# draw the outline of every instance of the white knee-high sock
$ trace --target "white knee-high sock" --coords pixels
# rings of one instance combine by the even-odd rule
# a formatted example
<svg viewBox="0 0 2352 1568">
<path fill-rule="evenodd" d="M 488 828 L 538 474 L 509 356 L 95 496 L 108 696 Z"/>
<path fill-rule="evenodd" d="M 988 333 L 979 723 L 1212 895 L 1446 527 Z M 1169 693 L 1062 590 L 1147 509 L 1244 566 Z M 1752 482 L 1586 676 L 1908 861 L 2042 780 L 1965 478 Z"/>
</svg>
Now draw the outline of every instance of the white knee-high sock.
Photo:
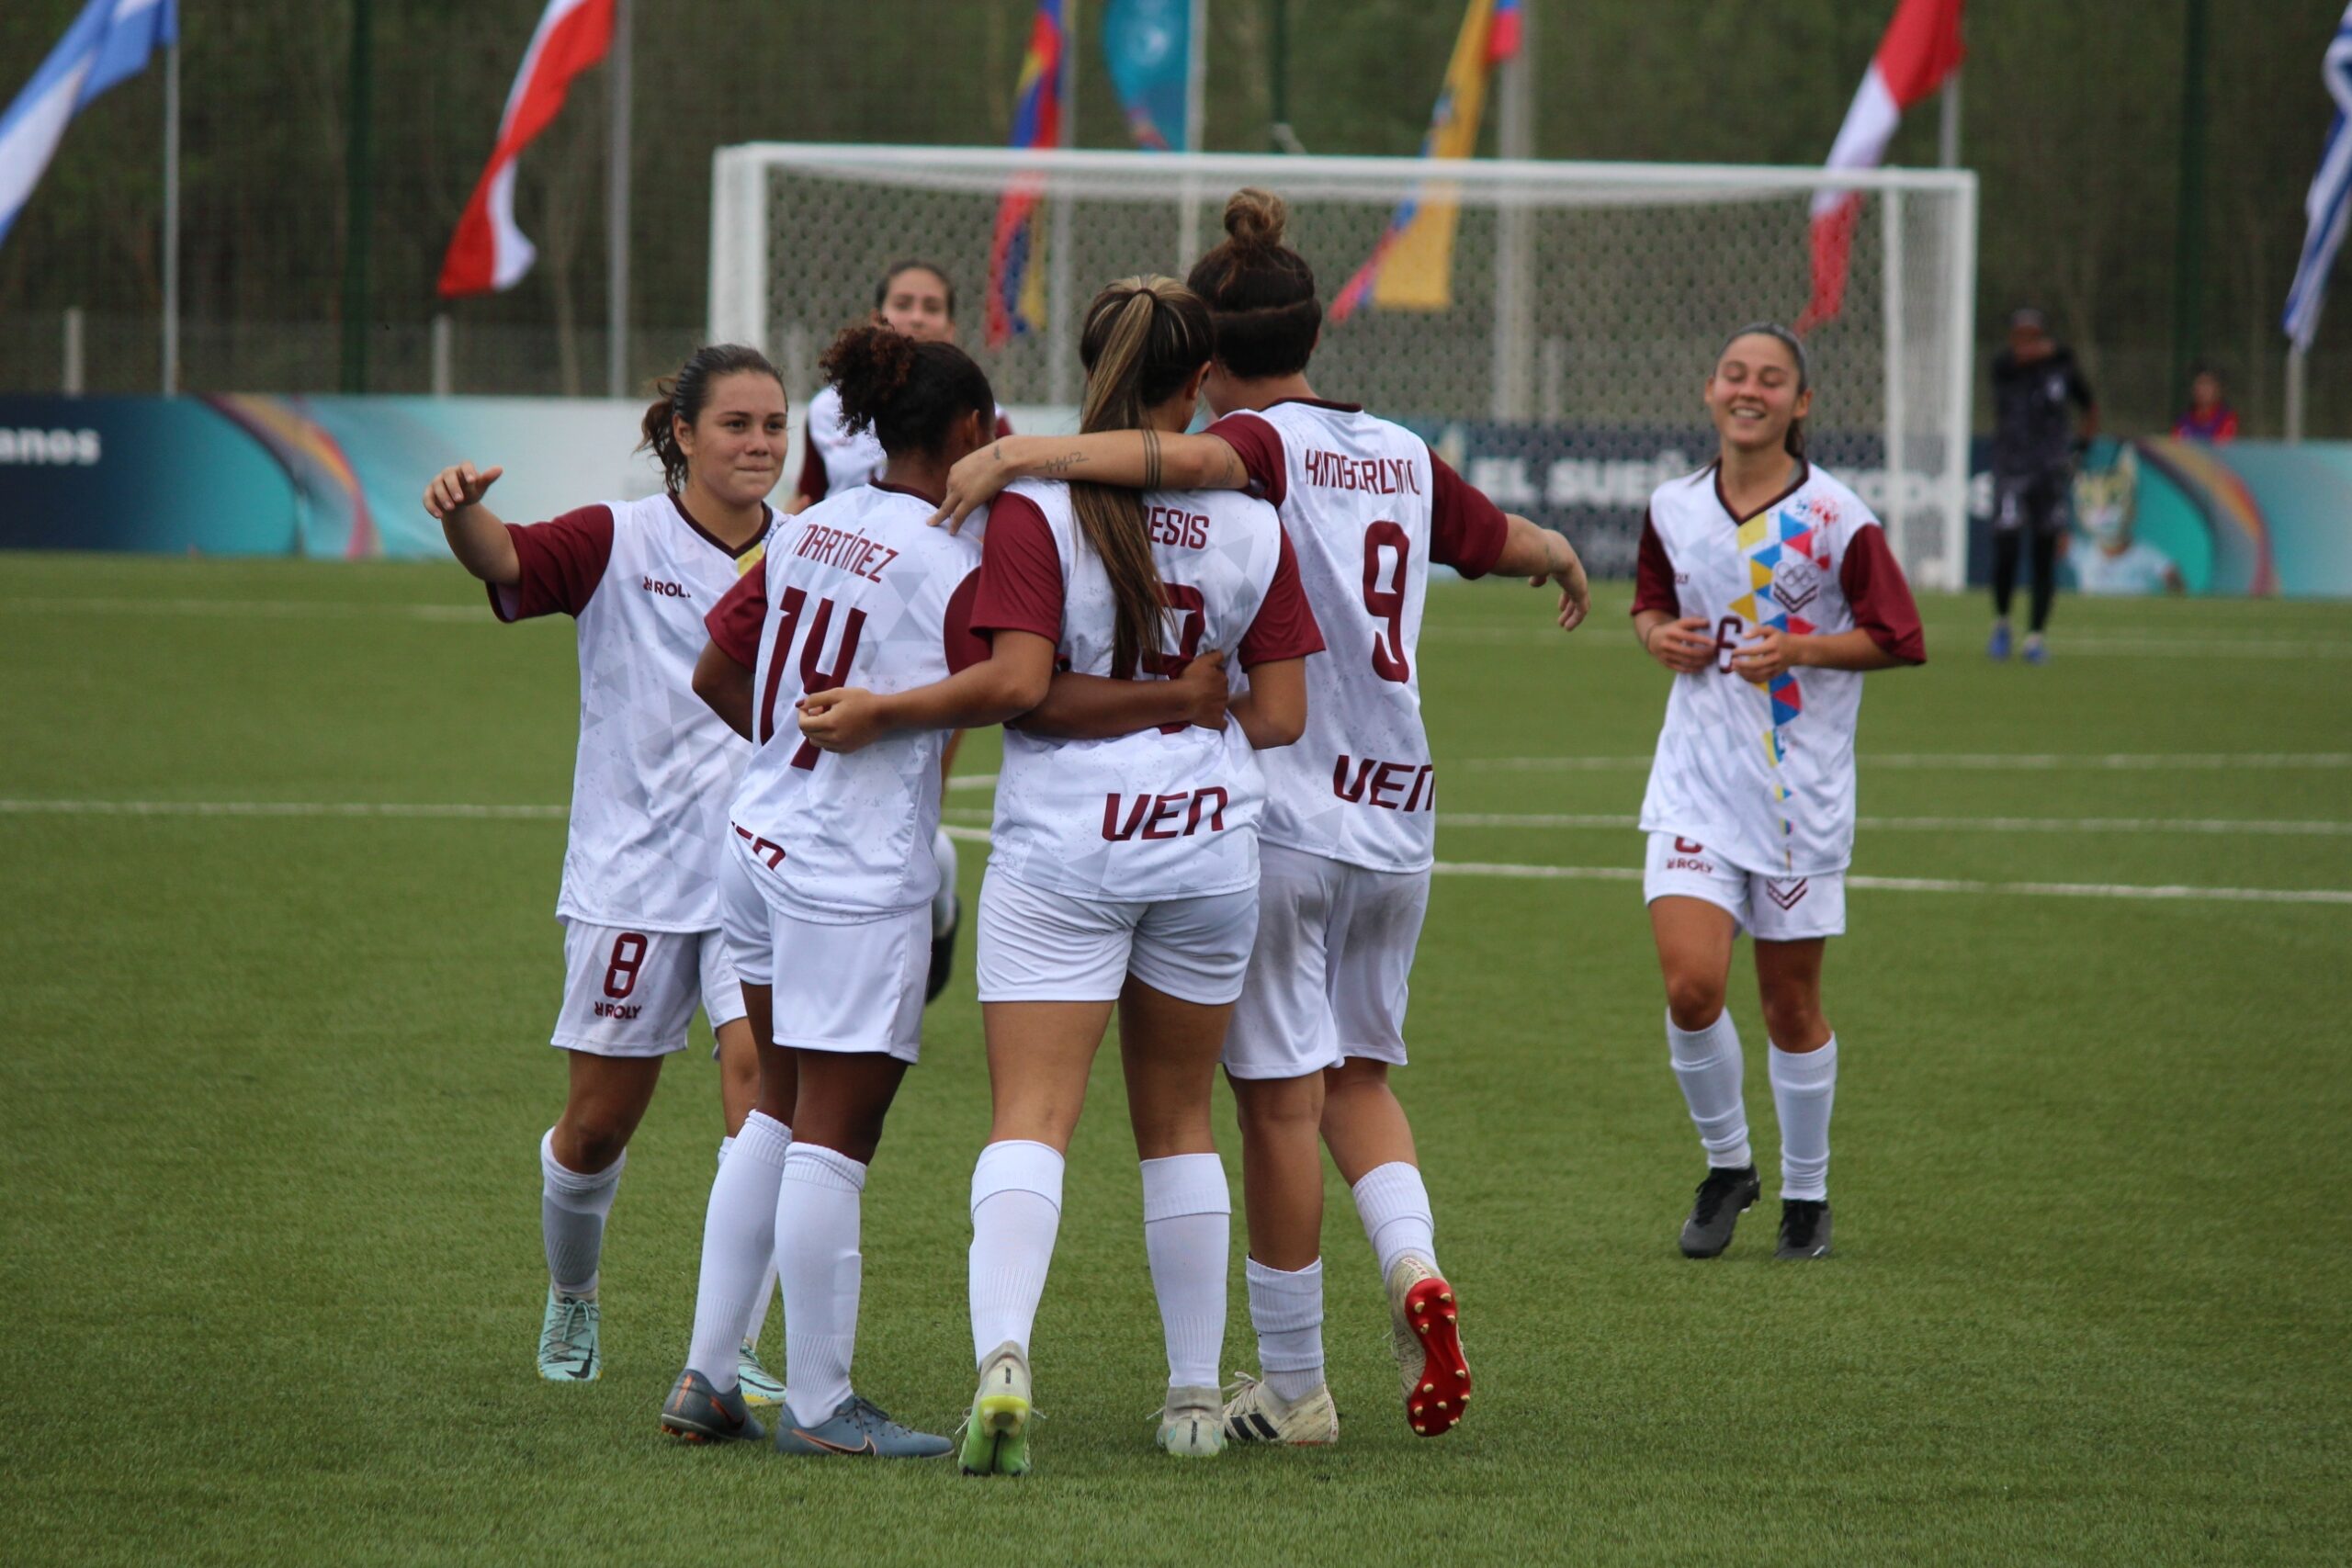
<svg viewBox="0 0 2352 1568">
<path fill-rule="evenodd" d="M 1003 1343 L 1012 1342 L 1026 1355 L 1059 1226 L 1065 1163 L 1063 1156 L 1046 1145 L 1023 1139 L 988 1144 L 976 1162 L 971 1191 L 973 1238 L 968 1256 L 969 1308 L 977 1366 Z"/>
<path fill-rule="evenodd" d="M 1250 1318 L 1257 1336 L 1261 1370 L 1272 1392 L 1285 1401 L 1295 1401 L 1309 1393 L 1325 1381 L 1321 1328 L 1324 1314 L 1321 1259 L 1296 1272 L 1277 1270 L 1249 1258 L 1245 1266 Z"/>
<path fill-rule="evenodd" d="M 721 1393 L 736 1386 L 739 1347 L 756 1299 L 762 1305 L 775 1274 L 771 1263 L 779 1185 L 791 1139 L 788 1127 L 755 1111 L 747 1120 L 715 1177 L 707 1203 L 688 1368 L 704 1374 Z"/>
<path fill-rule="evenodd" d="M 795 1417 L 805 1427 L 822 1424 L 849 1395 L 862 1283 L 861 1207 L 867 1166 L 831 1149 L 798 1141 L 786 1156 L 775 1219 L 776 1266 L 786 1304 L 786 1398 Z"/>
<path fill-rule="evenodd" d="M 1368 1240 L 1374 1252 L 1384 1285 L 1397 1261 L 1408 1254 L 1419 1256 L 1433 1269 L 1437 1268 L 1433 1234 L 1433 1213 L 1419 1169 L 1408 1162 L 1395 1161 L 1375 1168 L 1353 1185 L 1351 1192 Z"/>
<path fill-rule="evenodd" d="M 953 839 L 941 828 L 935 831 L 932 848 L 941 880 L 932 904 L 933 933 L 935 937 L 944 932 L 957 908 L 959 857 Z"/>
<path fill-rule="evenodd" d="M 1229 1189 L 1220 1157 L 1212 1152 L 1141 1160 L 1145 1244 L 1162 1323 L 1171 1388 L 1218 1387 L 1226 1319 L 1231 1205 Z"/>
<path fill-rule="evenodd" d="M 1683 1031 L 1668 1016 L 1666 1025 L 1672 1066 L 1712 1168 L 1739 1168 L 1753 1165 L 1742 1091 L 1744 1061 L 1736 1026 L 1727 1007 L 1712 1024 L 1700 1031 Z"/>
<path fill-rule="evenodd" d="M 1826 1201 L 1830 1146 L 1828 1134 L 1835 1091 L 1838 1049 L 1835 1035 L 1816 1050 L 1801 1053 L 1783 1052 L 1776 1045 L 1770 1048 L 1770 1077 L 1781 1134 L 1782 1199 Z"/>
<path fill-rule="evenodd" d="M 762 1336 L 770 1303 L 775 1292 L 776 1274 L 772 1258 L 763 1281 L 758 1292 L 742 1336 L 744 1344 L 756 1345 Z M 721 1138 L 718 1147 L 718 1159 L 722 1167 L 737 1139 L 733 1135 Z M 790 1129 L 785 1128 L 785 1134 L 788 1143 Z"/>
<path fill-rule="evenodd" d="M 551 1284 L 561 1294 L 593 1298 L 597 1291 L 603 1235 L 627 1158 L 626 1151 L 604 1170 L 593 1173 L 575 1172 L 560 1163 L 554 1155 L 551 1128 L 541 1143 L 543 1239 Z"/>
</svg>

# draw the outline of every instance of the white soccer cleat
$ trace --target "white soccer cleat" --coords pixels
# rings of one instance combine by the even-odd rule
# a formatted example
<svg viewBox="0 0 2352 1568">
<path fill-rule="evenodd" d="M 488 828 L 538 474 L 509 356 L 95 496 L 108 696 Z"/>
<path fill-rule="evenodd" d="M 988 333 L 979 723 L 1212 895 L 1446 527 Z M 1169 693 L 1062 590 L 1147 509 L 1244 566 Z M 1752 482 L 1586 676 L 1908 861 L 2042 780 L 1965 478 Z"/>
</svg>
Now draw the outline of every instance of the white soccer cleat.
<svg viewBox="0 0 2352 1568">
<path fill-rule="evenodd" d="M 1159 1446 L 1171 1455 L 1186 1458 L 1213 1458 L 1225 1449 L 1226 1439 L 1221 1395 L 1216 1388 L 1185 1387 L 1170 1389 L 1159 1422 L 1157 1439 Z"/>
<path fill-rule="evenodd" d="M 1459 1306 L 1451 1284 L 1426 1260 L 1408 1253 L 1391 1270 L 1387 1282 L 1392 1313 L 1392 1345 L 1401 1376 L 1407 1421 L 1418 1435 L 1438 1437 L 1454 1427 L 1464 1413 L 1473 1383 L 1459 1337 Z"/>
<path fill-rule="evenodd" d="M 1340 1421 L 1327 1384 L 1321 1383 L 1295 1401 L 1285 1401 L 1266 1383 L 1244 1374 L 1222 1409 L 1226 1432 L 1232 1440 L 1294 1446 L 1329 1446 L 1338 1441 Z"/>
</svg>

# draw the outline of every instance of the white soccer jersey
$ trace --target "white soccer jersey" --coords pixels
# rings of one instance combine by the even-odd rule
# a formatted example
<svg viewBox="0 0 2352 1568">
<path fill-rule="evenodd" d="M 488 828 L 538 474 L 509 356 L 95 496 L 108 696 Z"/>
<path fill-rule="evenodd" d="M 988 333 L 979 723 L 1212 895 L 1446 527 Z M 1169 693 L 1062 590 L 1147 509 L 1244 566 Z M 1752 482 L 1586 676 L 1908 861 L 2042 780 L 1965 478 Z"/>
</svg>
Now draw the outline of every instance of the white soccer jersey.
<svg viewBox="0 0 2352 1568">
<path fill-rule="evenodd" d="M 1222 649 L 1237 671 L 1322 649 L 1292 550 L 1271 506 L 1233 491 L 1148 491 L 1143 496 L 1168 608 L 1162 648 L 1145 654 L 1143 672 L 1113 670 L 1115 613 L 1109 577 L 1081 533 L 1066 484 L 1028 481 L 1012 486 L 990 506 L 975 630 L 1031 632 L 1056 641 L 1058 668 L 1082 674 L 1169 678 L 1197 655 Z M 1007 730 L 996 798 L 990 866 L 1030 885 L 1088 898 L 1138 902 L 1222 894 L 1256 886 L 1258 826 L 1265 794 L 1260 761 L 1237 723 L 1216 731 L 1182 725 L 1100 740 L 1058 740 Z"/>
<path fill-rule="evenodd" d="M 797 490 L 812 500 L 820 500 L 876 480 L 887 461 L 887 455 L 871 427 L 853 433 L 845 427 L 838 389 L 828 383 L 811 398 L 806 412 L 803 465 Z M 996 434 L 1003 435 L 1014 433 L 1001 406 L 997 411 Z"/>
<path fill-rule="evenodd" d="M 1657 609 L 1703 620 L 1715 629 L 1716 657 L 1709 669 L 1675 678 L 1640 818 L 1641 829 L 1700 842 L 1741 870 L 1776 878 L 1844 870 L 1850 861 L 1856 802 L 1854 744 L 1862 682 L 1860 671 L 1808 668 L 1788 671 L 1762 687 L 1733 672 L 1732 657 L 1758 626 L 1770 626 L 1795 635 L 1835 634 L 1861 627 L 1881 649 L 1912 664 L 1925 661 L 1921 626 L 1910 592 L 1876 519 L 1847 486 L 1822 469 L 1804 466 L 1792 488 L 1746 519 L 1729 512 L 1713 466 L 1655 491 L 1641 539 L 1634 611 Z"/>
<path fill-rule="evenodd" d="M 1305 591 L 1329 644 L 1329 657 L 1310 661 L 1307 729 L 1300 742 L 1263 758 L 1270 799 L 1261 832 L 1267 841 L 1379 871 L 1425 871 L 1434 860 L 1436 789 L 1433 766 L 1419 705 L 1418 644 L 1431 560 L 1477 578 L 1491 569 L 1508 535 L 1505 516 L 1408 430 L 1348 405 L 1299 400 L 1227 416 L 1210 428 L 1236 448 L 1259 491 L 1274 503 L 1295 547 Z"/>
<path fill-rule="evenodd" d="M 988 656 L 988 647 L 966 629 L 980 558 L 979 542 L 928 526 L 935 502 L 910 491 L 878 484 L 851 489 L 779 525 L 771 538 L 763 571 L 747 577 L 707 618 L 709 637 L 726 654 L 753 671 L 754 750 L 730 809 L 735 852 L 750 857 L 762 891 L 801 918 L 863 919 L 930 903 L 939 874 L 931 847 L 941 812 L 943 730 L 899 730 L 852 754 L 827 754 L 801 739 L 793 714 L 803 694 L 851 684 L 883 694 L 929 684 Z"/>
<path fill-rule="evenodd" d="M 582 721 L 558 917 L 642 931 L 703 931 L 719 926 L 716 875 L 729 804 L 749 749 L 692 691 L 692 673 L 706 640 L 702 619 L 755 559 L 759 541 L 730 550 L 695 522 L 674 497 L 664 495 L 584 507 L 546 523 L 510 528 L 523 573 L 515 588 L 490 587 L 492 607 L 503 622 L 562 612 L 576 618 Z"/>
</svg>

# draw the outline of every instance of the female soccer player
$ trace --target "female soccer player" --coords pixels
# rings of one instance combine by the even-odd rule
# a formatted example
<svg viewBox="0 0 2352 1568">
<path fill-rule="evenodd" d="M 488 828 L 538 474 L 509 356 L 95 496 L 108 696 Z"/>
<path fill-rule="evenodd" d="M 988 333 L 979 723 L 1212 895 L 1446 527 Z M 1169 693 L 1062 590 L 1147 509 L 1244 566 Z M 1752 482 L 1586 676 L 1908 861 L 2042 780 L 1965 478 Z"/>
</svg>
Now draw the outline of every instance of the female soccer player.
<svg viewBox="0 0 2352 1568">
<path fill-rule="evenodd" d="M 1497 570 L 1561 586 L 1560 626 L 1574 628 L 1589 602 L 1580 562 L 1561 536 L 1499 512 L 1408 432 L 1351 405 L 1320 400 L 1305 376 L 1322 319 L 1311 267 L 1282 241 L 1286 210 L 1278 197 L 1245 188 L 1226 208 L 1227 239 L 1200 260 L 1190 278 L 1215 315 L 1216 358 L 1204 387 L 1219 421 L 1203 436 L 1116 434 L 1003 440 L 967 461 L 950 479 L 951 515 L 981 502 L 1012 479 L 1047 468 L 1100 482 L 1250 486 L 1275 503 L 1297 550 L 1303 584 L 1334 651 L 1308 664 L 1308 730 L 1302 743 L 1269 757 L 1259 935 L 1223 1059 L 1240 1110 L 1250 1242 L 1247 1279 L 1265 1382 L 1248 1381 L 1225 1413 L 1237 1440 L 1330 1443 L 1339 1425 L 1323 1374 L 1320 1134 L 1349 1183 L 1388 1292 L 1407 1419 L 1417 1432 L 1439 1436 L 1458 1421 L 1471 1382 L 1458 1339 L 1456 1294 L 1437 1268 L 1430 1208 L 1409 1124 L 1387 1081 L 1391 1066 L 1404 1064 L 1408 977 L 1426 907 L 1434 846 L 1434 772 L 1419 707 L 1417 644 L 1431 560 L 1475 577 Z"/>
<path fill-rule="evenodd" d="M 988 437 L 994 409 L 986 377 L 959 349 L 866 325 L 842 333 L 823 362 L 849 420 L 876 431 L 889 457 L 876 485 L 850 489 L 779 527 L 760 571 L 746 577 L 712 612 L 695 688 L 754 750 L 731 811 L 730 846 L 721 877 L 726 932 L 762 1048 L 760 1102 L 712 1189 L 692 1350 L 661 1418 L 665 1429 L 692 1439 L 762 1437 L 735 1383 L 733 1347 L 772 1255 L 785 1286 L 788 1386 L 775 1439 L 781 1452 L 920 1457 L 946 1452 L 948 1440 L 908 1429 L 852 1392 L 851 1374 L 860 1291 L 861 1194 L 894 1093 L 918 1052 L 934 863 L 920 852 L 940 821 L 942 748 L 955 726 L 991 723 L 1032 708 L 1054 681 L 1050 644 L 992 651 L 967 629 L 979 547 L 925 527 L 949 465 Z M 792 715 L 806 698 L 851 682 L 889 694 L 922 687 L 908 724 L 856 756 L 826 757 L 795 730 Z M 1128 682 L 1095 712 L 1125 707 L 1127 728 L 1193 717 L 1205 686 L 1216 716 L 1224 714 L 1223 673 L 1209 667 L 1150 694 Z"/>
<path fill-rule="evenodd" d="M 1705 405 L 1721 436 L 1717 461 L 1654 492 L 1640 544 L 1633 624 L 1645 651 L 1676 674 L 1639 822 L 1649 837 L 1644 888 L 1667 990 L 1669 1055 L 1710 1165 L 1679 1237 L 1686 1257 L 1715 1258 L 1730 1244 L 1737 1217 L 1759 1197 L 1742 1098 L 1743 1055 L 1724 998 L 1736 935 L 1749 931 L 1770 1045 L 1770 1077 L 1782 1135 L 1780 1258 L 1826 1257 L 1832 1238 L 1826 1181 L 1838 1043 L 1822 1012 L 1819 986 L 1826 938 L 1842 933 L 1855 812 L 1854 742 L 1862 672 L 1925 662 L 1921 626 L 1905 581 L 1873 515 L 1843 482 L 1804 460 L 1804 423 L 1812 398 L 1804 345 L 1783 327 L 1757 323 L 1731 334 L 1705 384 Z"/>
<path fill-rule="evenodd" d="M 594 503 L 529 527 L 506 525 L 481 502 L 503 469 L 462 463 L 438 473 L 423 498 L 461 565 L 487 584 L 492 611 L 505 623 L 561 611 L 577 619 L 582 725 L 558 917 L 565 925 L 566 986 L 552 1044 L 568 1051 L 570 1089 L 562 1116 L 542 1140 L 543 1229 L 550 1281 L 537 1357 L 542 1377 L 591 1382 L 600 1373 L 598 1282 L 602 1238 L 631 1137 L 651 1098 L 663 1056 L 682 1049 L 698 999 L 717 1036 L 729 1134 L 749 1111 L 756 1079 L 755 1050 L 736 976 L 721 942 L 718 879 L 727 810 L 747 749 L 691 697 L 691 677 L 704 641 L 700 614 L 735 585 L 772 521 L 763 498 L 776 485 L 786 447 L 786 399 L 778 374 L 755 349 L 720 344 L 695 351 L 645 414 L 643 436 L 664 470 L 664 492 L 641 501 Z M 764 1393 L 777 1388 L 743 1347 L 739 1373 Z"/>
<path fill-rule="evenodd" d="M 883 470 L 888 456 L 873 426 L 854 426 L 844 418 L 840 391 L 830 383 L 817 390 L 807 410 L 803 460 L 796 498 L 787 510 L 795 514 L 827 496 L 872 482 Z M 894 263 L 876 285 L 873 320 L 919 342 L 956 343 L 956 289 L 943 269 L 928 262 L 910 260 Z M 958 858 L 953 842 L 943 831 L 934 837 L 933 850 L 940 869 L 940 890 L 934 899 L 926 1001 L 936 998 L 949 979 L 961 912 L 957 893 Z M 1001 407 L 992 405 L 995 434 L 1011 434 L 1013 428 Z M 946 742 L 942 770 L 951 772 L 959 737 Z"/>
<path fill-rule="evenodd" d="M 1273 509 L 1240 496 L 1029 482 L 1005 492 L 990 510 L 974 627 L 1014 645 L 1056 650 L 1072 671 L 1119 677 L 1173 673 L 1201 649 L 1229 650 L 1249 681 L 1227 727 L 1091 740 L 1008 732 L 980 914 L 978 968 L 991 1071 L 994 1118 L 973 1177 L 969 1303 L 980 1381 L 960 1458 L 967 1472 L 1023 1473 L 1029 1467 L 1030 1337 L 1057 1231 L 1066 1152 L 1114 1001 L 1142 1179 L 1146 1242 L 1170 1366 L 1158 1441 L 1172 1454 L 1206 1457 L 1224 1448 L 1218 1383 L 1230 1202 L 1208 1115 L 1215 1069 L 1257 929 L 1258 828 L 1265 787 L 1254 750 L 1291 744 L 1306 724 L 1307 657 L 1323 647 Z M 1128 278 L 1105 288 L 1088 309 L 1080 348 L 1088 374 L 1081 428 L 1142 430 L 1149 442 L 1184 429 L 1212 355 L 1213 326 L 1204 303 L 1171 278 Z"/>
</svg>

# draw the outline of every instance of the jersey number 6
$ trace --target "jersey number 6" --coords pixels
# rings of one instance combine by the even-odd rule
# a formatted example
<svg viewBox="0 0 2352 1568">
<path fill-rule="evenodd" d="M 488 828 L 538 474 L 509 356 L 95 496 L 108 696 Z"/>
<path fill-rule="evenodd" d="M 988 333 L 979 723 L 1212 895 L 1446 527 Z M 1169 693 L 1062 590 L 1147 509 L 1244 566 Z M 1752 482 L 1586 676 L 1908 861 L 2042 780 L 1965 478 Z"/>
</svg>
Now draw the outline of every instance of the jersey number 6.
<svg viewBox="0 0 2352 1568">
<path fill-rule="evenodd" d="M 828 597 L 819 601 L 804 641 L 799 643 L 798 665 L 804 694 L 844 686 L 853 666 L 865 618 L 863 609 L 852 609 L 844 619 L 840 646 L 829 670 L 820 664 L 836 604 Z M 784 671 L 792 661 L 794 649 L 799 638 L 807 591 L 794 586 L 784 592 L 779 604 L 779 623 L 754 728 L 754 744 L 764 744 L 775 735 L 775 713 Z M 812 743 L 804 740 L 792 757 L 791 767 L 812 769 L 821 753 Z"/>
<path fill-rule="evenodd" d="M 1369 614 L 1385 622 L 1375 633 L 1371 651 L 1372 668 L 1381 679 L 1400 684 L 1409 682 L 1413 674 L 1403 639 L 1403 619 L 1406 608 L 1410 538 L 1403 527 L 1394 521 L 1377 521 L 1368 525 L 1364 540 L 1363 600 Z M 1394 550 L 1392 586 L 1382 587 L 1382 548 Z"/>
</svg>

